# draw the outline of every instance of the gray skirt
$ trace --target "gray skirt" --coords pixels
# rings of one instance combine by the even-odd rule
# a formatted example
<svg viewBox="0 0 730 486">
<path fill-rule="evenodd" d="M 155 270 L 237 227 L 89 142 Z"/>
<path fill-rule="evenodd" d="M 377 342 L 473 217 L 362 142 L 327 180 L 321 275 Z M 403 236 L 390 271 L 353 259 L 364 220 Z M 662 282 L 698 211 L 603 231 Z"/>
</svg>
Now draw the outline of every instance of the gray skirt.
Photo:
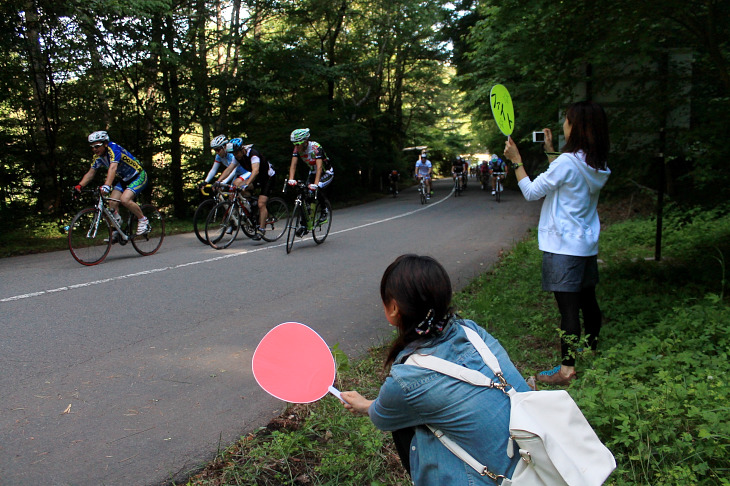
<svg viewBox="0 0 730 486">
<path fill-rule="evenodd" d="M 557 292 L 579 292 L 584 288 L 595 287 L 599 280 L 598 274 L 597 255 L 585 257 L 556 254 L 547 252 L 543 252 L 542 269 L 542 288 L 544 291 Z"/>
</svg>

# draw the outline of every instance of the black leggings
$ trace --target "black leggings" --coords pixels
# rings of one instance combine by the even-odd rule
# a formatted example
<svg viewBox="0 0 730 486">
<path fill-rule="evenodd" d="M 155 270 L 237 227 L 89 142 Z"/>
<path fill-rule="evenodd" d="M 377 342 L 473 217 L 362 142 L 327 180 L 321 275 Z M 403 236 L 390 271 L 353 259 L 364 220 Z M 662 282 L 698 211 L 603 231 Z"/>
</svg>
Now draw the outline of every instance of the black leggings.
<svg viewBox="0 0 730 486">
<path fill-rule="evenodd" d="M 583 319 L 583 330 L 586 337 L 587 344 L 592 350 L 596 350 L 599 335 L 602 322 L 602 315 L 595 294 L 595 287 L 583 288 L 580 292 L 554 292 L 561 317 L 561 330 L 565 333 L 561 339 L 561 347 L 562 365 L 567 366 L 575 366 L 575 350 L 580 346 L 581 327 L 579 311 L 582 311 Z"/>
</svg>

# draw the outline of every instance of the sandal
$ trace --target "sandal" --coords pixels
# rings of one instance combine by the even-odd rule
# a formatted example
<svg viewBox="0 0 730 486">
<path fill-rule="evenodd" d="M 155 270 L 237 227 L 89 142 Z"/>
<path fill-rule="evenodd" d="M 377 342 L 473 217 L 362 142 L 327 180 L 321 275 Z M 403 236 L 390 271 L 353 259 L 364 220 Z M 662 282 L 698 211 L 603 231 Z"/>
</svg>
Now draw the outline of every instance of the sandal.
<svg viewBox="0 0 730 486">
<path fill-rule="evenodd" d="M 571 374 L 566 377 L 560 374 L 561 365 L 557 365 L 556 367 L 550 370 L 543 371 L 539 373 L 536 377 L 537 380 L 543 383 L 553 385 L 569 385 L 571 381 L 575 380 L 577 378 L 577 374 L 573 371 Z"/>
</svg>

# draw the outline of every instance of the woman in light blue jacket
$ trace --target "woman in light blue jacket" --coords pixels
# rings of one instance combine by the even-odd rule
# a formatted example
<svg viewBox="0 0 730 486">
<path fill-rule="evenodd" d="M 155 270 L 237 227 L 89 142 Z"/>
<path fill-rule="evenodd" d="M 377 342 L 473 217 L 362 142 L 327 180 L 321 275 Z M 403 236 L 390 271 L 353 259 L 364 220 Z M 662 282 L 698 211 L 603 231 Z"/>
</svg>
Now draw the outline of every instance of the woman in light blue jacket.
<svg viewBox="0 0 730 486">
<path fill-rule="evenodd" d="M 600 227 L 597 206 L 600 191 L 610 176 L 607 161 L 609 149 L 609 134 L 606 114 L 601 106 L 593 102 L 584 101 L 571 105 L 567 110 L 563 130 L 566 142 L 560 154 L 553 153 L 552 132 L 545 128 L 545 148 L 550 160 L 548 169 L 533 180 L 529 178 L 523 166 L 517 146 L 510 137 L 506 142 L 504 155 L 512 161 L 520 189 L 528 201 L 544 198 L 538 229 L 539 248 L 543 251 L 542 276 L 542 290 L 554 292 L 561 316 L 561 349 L 562 363 L 554 368 L 537 374 L 538 381 L 564 386 L 577 377 L 575 370 L 575 354 L 580 345 L 581 326 L 580 311 L 583 317 L 583 328 L 587 346 L 596 349 L 602 318 L 595 292 L 598 276 L 597 256 Z"/>
<path fill-rule="evenodd" d="M 475 330 L 498 359 L 505 379 L 518 391 L 529 391 L 528 386 L 497 340 L 474 322 L 458 318 L 451 310 L 452 289 L 448 273 L 434 258 L 414 255 L 404 255 L 397 258 L 384 272 L 380 289 L 386 318 L 399 331 L 384 365 L 393 365 L 375 400 L 368 400 L 355 391 L 342 392 L 345 407 L 354 413 L 368 414 L 375 426 L 382 430 L 394 432 L 395 443 L 404 466 L 410 474 L 415 485 L 495 485 L 494 480 L 482 475 L 447 449 L 425 425 L 436 427 L 497 475 L 511 476 L 520 458 L 517 453 L 511 459 L 508 455 L 510 404 L 508 395 L 495 388 L 479 387 L 428 369 L 403 363 L 414 352 L 433 355 L 481 372 L 490 378 L 494 376 L 468 338 L 462 325 Z"/>
</svg>

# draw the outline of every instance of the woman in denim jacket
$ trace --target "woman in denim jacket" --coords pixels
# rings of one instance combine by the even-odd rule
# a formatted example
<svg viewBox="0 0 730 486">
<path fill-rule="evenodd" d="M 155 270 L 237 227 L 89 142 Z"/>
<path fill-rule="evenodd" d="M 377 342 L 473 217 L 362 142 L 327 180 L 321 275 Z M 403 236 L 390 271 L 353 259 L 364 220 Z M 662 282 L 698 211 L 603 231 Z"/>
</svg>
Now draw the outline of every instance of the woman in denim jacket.
<svg viewBox="0 0 730 486">
<path fill-rule="evenodd" d="M 398 330 L 398 335 L 391 347 L 384 366 L 392 365 L 389 375 L 375 400 L 367 400 L 354 390 L 341 393 L 346 408 L 355 413 L 368 414 L 375 426 L 384 431 L 393 431 L 397 446 L 405 435 L 407 448 L 399 448 L 401 459 L 416 485 L 476 484 L 495 484 L 491 478 L 481 475 L 447 449 L 427 428 L 426 424 L 440 430 L 488 468 L 493 473 L 510 477 L 519 459 L 519 455 L 509 459 L 507 452 L 509 433 L 510 403 L 508 396 L 498 389 L 478 387 L 428 369 L 402 364 L 411 353 L 430 354 L 481 372 L 491 378 L 495 377 L 467 338 L 461 325 L 475 329 L 497 357 L 506 380 L 519 391 L 529 391 L 528 386 L 498 341 L 472 321 L 459 319 L 451 310 L 452 289 L 448 274 L 438 262 L 428 256 L 404 255 L 397 258 L 386 270 L 382 278 L 380 290 L 386 317 Z"/>
</svg>

